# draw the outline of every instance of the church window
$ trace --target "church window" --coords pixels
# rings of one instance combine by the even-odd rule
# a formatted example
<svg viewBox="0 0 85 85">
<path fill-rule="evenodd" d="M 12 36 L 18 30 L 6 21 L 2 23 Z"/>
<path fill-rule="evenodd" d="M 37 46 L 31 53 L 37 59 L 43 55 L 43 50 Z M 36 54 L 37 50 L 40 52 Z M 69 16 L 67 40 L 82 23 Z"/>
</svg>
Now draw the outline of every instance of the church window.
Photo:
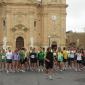
<svg viewBox="0 0 85 85">
<path fill-rule="evenodd" d="M 34 27 L 36 27 L 36 21 L 34 21 Z"/>
</svg>

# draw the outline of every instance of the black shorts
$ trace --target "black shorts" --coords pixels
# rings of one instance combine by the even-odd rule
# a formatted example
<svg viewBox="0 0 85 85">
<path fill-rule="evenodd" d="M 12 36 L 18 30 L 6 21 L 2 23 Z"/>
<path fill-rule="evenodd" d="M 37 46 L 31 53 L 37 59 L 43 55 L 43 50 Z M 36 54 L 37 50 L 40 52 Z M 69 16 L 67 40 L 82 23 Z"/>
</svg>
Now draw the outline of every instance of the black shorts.
<svg viewBox="0 0 85 85">
<path fill-rule="evenodd" d="M 30 60 L 26 57 L 24 60 L 24 62 L 28 62 Z"/>
<path fill-rule="evenodd" d="M 62 60 L 65 62 L 67 62 L 67 59 Z"/>
<path fill-rule="evenodd" d="M 85 67 L 85 60 L 82 60 L 82 63 Z"/>
<path fill-rule="evenodd" d="M 44 60 L 39 60 L 39 66 L 44 66 Z"/>
<path fill-rule="evenodd" d="M 37 63 L 37 58 L 30 58 L 30 63 Z"/>
<path fill-rule="evenodd" d="M 82 61 L 81 60 L 77 60 L 77 63 L 82 63 Z"/>
<path fill-rule="evenodd" d="M 6 59 L 7 64 L 8 63 L 12 63 L 12 59 Z"/>
<path fill-rule="evenodd" d="M 68 59 L 68 65 L 72 64 L 71 63 L 71 59 L 69 57 Z"/>
<path fill-rule="evenodd" d="M 70 58 L 70 61 L 74 61 L 74 58 Z"/>
<path fill-rule="evenodd" d="M 77 56 L 74 56 L 74 60 L 77 60 Z"/>
<path fill-rule="evenodd" d="M 24 59 L 20 59 L 20 64 L 24 64 L 25 62 L 25 60 Z"/>
<path fill-rule="evenodd" d="M 53 67 L 53 62 L 45 62 L 46 69 L 52 69 Z"/>
</svg>

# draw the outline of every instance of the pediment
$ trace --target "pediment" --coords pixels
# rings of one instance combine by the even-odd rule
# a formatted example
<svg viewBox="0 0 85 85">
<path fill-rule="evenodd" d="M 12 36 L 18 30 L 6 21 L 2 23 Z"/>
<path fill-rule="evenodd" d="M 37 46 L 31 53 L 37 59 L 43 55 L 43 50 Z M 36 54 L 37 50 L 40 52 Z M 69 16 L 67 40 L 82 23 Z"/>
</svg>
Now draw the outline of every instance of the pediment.
<svg viewBox="0 0 85 85">
<path fill-rule="evenodd" d="M 15 25 L 12 29 L 13 32 L 20 30 L 25 31 L 25 32 L 29 30 L 26 26 L 22 24 L 17 24 L 19 25 Z"/>
</svg>

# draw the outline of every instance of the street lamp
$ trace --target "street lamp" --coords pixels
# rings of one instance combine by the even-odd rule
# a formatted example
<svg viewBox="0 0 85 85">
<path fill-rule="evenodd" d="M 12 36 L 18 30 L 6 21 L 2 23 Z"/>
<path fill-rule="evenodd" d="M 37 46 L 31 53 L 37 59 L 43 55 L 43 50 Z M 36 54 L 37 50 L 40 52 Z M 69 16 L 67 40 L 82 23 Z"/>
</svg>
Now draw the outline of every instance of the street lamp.
<svg viewBox="0 0 85 85">
<path fill-rule="evenodd" d="M 49 48 L 50 46 L 50 40 L 51 36 L 49 34 L 48 38 L 49 42 Z"/>
</svg>

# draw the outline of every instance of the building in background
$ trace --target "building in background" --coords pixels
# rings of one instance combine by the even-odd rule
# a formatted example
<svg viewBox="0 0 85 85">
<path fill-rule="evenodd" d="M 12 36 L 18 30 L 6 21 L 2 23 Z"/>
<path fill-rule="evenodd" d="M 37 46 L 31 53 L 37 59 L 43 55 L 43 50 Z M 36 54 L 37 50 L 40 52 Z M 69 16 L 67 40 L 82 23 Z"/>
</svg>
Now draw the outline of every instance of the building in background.
<svg viewBox="0 0 85 85">
<path fill-rule="evenodd" d="M 84 48 L 85 50 L 85 32 L 78 33 L 74 32 L 67 32 L 66 35 L 66 46 L 69 47 Z"/>
<path fill-rule="evenodd" d="M 1 47 L 6 48 L 10 47 L 14 49 L 17 48 L 26 47 L 24 48 L 32 47 L 36 47 L 41 46 L 45 47 L 50 46 L 65 46 L 66 34 L 66 9 L 67 5 L 66 4 L 66 0 L 0 0 L 0 45 Z"/>
</svg>

